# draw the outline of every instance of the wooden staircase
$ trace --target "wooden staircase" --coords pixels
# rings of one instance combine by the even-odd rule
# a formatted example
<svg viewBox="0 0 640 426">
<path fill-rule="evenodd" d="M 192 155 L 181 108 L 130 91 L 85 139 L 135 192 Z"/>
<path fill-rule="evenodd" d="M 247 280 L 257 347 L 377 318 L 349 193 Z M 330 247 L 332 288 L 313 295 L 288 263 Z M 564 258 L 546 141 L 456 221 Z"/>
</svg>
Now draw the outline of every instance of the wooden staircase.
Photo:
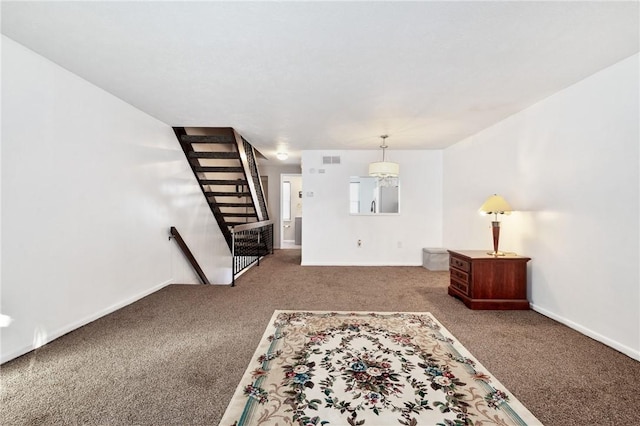
<svg viewBox="0 0 640 426">
<path fill-rule="evenodd" d="M 174 131 L 212 212 L 233 254 L 234 250 L 233 227 L 243 225 L 261 222 L 269 220 L 266 202 L 258 171 L 256 159 L 257 151 L 232 128 L 195 128 L 173 127 Z"/>
</svg>

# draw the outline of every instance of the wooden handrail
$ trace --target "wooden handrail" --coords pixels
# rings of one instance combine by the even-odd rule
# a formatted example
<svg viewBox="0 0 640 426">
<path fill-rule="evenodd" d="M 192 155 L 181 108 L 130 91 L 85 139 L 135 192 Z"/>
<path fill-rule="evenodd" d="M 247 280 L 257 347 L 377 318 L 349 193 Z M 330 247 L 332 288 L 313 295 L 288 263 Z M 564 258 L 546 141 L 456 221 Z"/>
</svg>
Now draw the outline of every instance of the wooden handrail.
<svg viewBox="0 0 640 426">
<path fill-rule="evenodd" d="M 231 232 L 231 233 L 238 232 L 251 229 L 259 228 L 269 224 L 274 224 L 273 220 L 267 220 L 265 221 L 255 222 L 239 225 L 234 226 L 230 228 Z"/>
<path fill-rule="evenodd" d="M 170 234 L 176 241 L 178 245 L 189 262 L 194 269 L 203 284 L 210 284 L 206 276 L 193 255 L 179 233 L 176 228 L 172 226 L 170 229 Z"/>
</svg>

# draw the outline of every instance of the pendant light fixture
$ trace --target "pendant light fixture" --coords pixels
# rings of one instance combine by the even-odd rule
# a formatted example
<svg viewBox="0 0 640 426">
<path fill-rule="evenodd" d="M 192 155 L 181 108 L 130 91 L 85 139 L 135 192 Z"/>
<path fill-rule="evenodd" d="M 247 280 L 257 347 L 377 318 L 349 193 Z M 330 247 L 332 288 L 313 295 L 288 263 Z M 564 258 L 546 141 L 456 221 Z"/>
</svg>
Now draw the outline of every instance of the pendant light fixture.
<svg viewBox="0 0 640 426">
<path fill-rule="evenodd" d="M 388 147 L 386 144 L 386 138 L 388 138 L 388 135 L 381 135 L 382 141 L 380 148 L 382 148 L 382 161 L 370 163 L 369 168 L 369 175 L 382 179 L 397 178 L 399 175 L 399 163 L 389 162 L 385 160 L 385 151 Z"/>
</svg>

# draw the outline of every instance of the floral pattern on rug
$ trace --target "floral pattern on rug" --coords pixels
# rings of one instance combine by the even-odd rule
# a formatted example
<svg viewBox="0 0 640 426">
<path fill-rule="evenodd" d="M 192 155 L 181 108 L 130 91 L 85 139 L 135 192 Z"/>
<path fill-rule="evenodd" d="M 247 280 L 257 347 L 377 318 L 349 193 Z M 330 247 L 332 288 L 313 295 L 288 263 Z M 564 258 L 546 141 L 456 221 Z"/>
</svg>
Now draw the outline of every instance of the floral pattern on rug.
<svg viewBox="0 0 640 426">
<path fill-rule="evenodd" d="M 514 425 L 541 424 L 538 420 L 474 359 L 430 313 L 359 313 L 276 311 L 254 358 L 255 364 L 250 365 L 220 424 L 237 426 L 258 425 L 349 425 L 354 426 L 403 425 L 407 426 L 426 425 L 452 426 L 475 425 Z"/>
</svg>

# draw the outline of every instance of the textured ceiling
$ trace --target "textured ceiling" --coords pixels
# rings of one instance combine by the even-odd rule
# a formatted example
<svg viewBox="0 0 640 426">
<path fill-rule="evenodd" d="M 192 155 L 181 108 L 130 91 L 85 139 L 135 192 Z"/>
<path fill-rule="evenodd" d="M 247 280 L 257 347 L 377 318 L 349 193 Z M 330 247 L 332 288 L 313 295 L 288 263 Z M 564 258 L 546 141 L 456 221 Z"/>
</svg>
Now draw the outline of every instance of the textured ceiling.
<svg viewBox="0 0 640 426">
<path fill-rule="evenodd" d="M 639 2 L 451 2 L 175 2 L 153 1 L 123 2 L 2 2 L 2 33 L 171 126 L 233 126 L 270 159 L 279 149 L 291 152 L 290 162 L 298 162 L 301 149 L 378 149 L 380 134 L 389 134 L 388 145 L 392 149 L 437 149 L 451 145 L 570 85 L 639 51 Z"/>
</svg>

